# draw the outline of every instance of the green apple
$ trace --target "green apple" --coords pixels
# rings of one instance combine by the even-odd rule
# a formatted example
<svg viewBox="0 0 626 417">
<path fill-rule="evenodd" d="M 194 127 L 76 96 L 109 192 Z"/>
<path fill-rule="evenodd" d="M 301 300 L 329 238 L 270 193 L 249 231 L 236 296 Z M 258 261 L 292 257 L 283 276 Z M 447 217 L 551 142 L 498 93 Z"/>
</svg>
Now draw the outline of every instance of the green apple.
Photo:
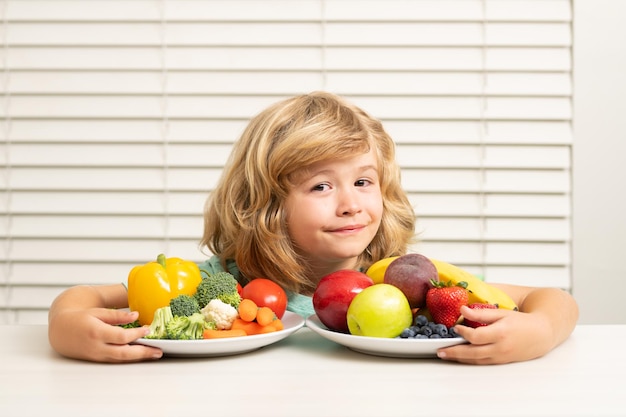
<svg viewBox="0 0 626 417">
<path fill-rule="evenodd" d="M 364 289 L 354 297 L 347 310 L 347 322 L 350 334 L 354 335 L 387 338 L 393 338 L 399 335 L 403 330 L 411 325 L 413 317 L 409 303 L 403 292 L 398 288 L 390 284 L 378 283 Z"/>
</svg>

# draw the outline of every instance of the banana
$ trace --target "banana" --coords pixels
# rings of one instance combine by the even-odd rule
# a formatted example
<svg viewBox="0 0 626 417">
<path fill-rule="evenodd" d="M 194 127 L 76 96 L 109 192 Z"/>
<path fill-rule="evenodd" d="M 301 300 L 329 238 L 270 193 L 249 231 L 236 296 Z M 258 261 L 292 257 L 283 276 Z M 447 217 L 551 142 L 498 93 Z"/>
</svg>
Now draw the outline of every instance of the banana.
<svg viewBox="0 0 626 417">
<path fill-rule="evenodd" d="M 375 284 L 382 283 L 384 279 L 384 275 L 386 270 L 390 263 L 399 257 L 399 256 L 384 258 L 374 263 L 367 269 L 366 274 L 373 280 Z"/>
<path fill-rule="evenodd" d="M 482 303 L 497 304 L 500 308 L 512 310 L 518 310 L 516 303 L 503 291 L 483 281 L 469 272 L 449 263 L 435 259 L 428 257 L 436 268 L 439 276 L 439 280 L 445 282 L 450 281 L 455 284 L 464 280 L 467 284 L 467 288 L 469 291 L 469 303 Z M 374 263 L 367 269 L 366 273 L 375 283 L 383 283 L 385 272 L 390 263 L 400 256 L 395 256 L 382 259 Z"/>
<path fill-rule="evenodd" d="M 469 303 L 482 303 L 497 304 L 499 308 L 513 310 L 518 310 L 516 303 L 503 291 L 481 280 L 472 274 L 456 266 L 433 258 L 429 258 L 436 268 L 439 275 L 439 280 L 445 282 L 450 281 L 454 284 L 464 281 L 468 284 L 466 288 L 470 291 L 469 298 Z"/>
</svg>

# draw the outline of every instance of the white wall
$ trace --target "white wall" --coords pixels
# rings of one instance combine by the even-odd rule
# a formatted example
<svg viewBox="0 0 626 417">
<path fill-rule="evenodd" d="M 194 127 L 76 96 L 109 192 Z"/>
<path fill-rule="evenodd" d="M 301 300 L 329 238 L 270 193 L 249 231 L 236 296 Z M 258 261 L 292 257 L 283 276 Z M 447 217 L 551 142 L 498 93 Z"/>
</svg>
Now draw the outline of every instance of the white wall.
<svg viewBox="0 0 626 417">
<path fill-rule="evenodd" d="M 581 308 L 580 323 L 626 323 L 626 305 L 623 294 L 626 277 L 626 163 L 626 45 L 626 0 L 576 0 L 574 4 L 574 109 L 573 213 L 573 293 Z"/>
<path fill-rule="evenodd" d="M 626 74 L 626 48 L 623 44 L 626 39 L 626 0 L 572 0 L 574 5 L 574 143 L 572 167 L 573 166 L 573 250 L 572 255 L 573 282 L 572 289 L 581 306 L 581 322 L 626 322 L 626 309 L 621 308 L 621 282 L 626 278 L 626 268 L 622 260 L 626 254 L 626 222 L 622 216 L 626 213 L 626 197 L 623 196 L 623 179 L 626 178 L 626 169 L 621 160 L 626 156 L 626 82 L 623 80 Z M 56 6 L 56 2 L 38 1 L 22 2 L 20 1 L 11 2 L 11 7 L 0 8 L 0 11 L 11 12 L 11 18 L 5 18 L 5 23 L 10 22 L 15 28 L 21 28 L 16 31 L 4 30 L 5 48 L 2 51 L 3 61 L 9 68 L 16 70 L 7 79 L 8 71 L 0 72 L 0 78 L 6 77 L 0 84 L 6 88 L 2 107 L 5 111 L 12 106 L 17 111 L 17 117 L 11 117 L 9 124 L 4 123 L 3 133 L 12 133 L 16 137 L 9 143 L 14 150 L 22 150 L 22 155 L 34 155 L 42 160 L 44 167 L 55 173 L 57 168 L 73 168 L 76 162 L 71 157 L 49 158 L 47 154 L 43 158 L 42 155 L 29 151 L 33 145 L 40 146 L 48 141 L 60 146 L 59 150 L 76 143 L 90 149 L 99 149 L 104 139 L 111 139 L 91 124 L 75 124 L 88 127 L 87 132 L 80 129 L 51 129 L 60 113 L 62 119 L 71 120 L 74 115 L 79 119 L 87 117 L 93 109 L 98 109 L 98 100 L 104 98 L 104 107 L 113 108 L 113 116 L 118 115 L 124 107 L 119 108 L 109 103 L 115 102 L 108 94 L 121 92 L 119 103 L 136 103 L 135 92 L 146 106 L 132 106 L 134 112 L 137 108 L 149 115 L 145 119 L 149 121 L 146 126 L 156 126 L 156 138 L 147 142 L 147 149 L 152 149 L 153 158 L 159 158 L 159 151 L 163 145 L 158 142 L 158 136 L 164 132 L 158 116 L 161 114 L 163 104 L 159 98 L 163 86 L 160 71 L 161 62 L 158 54 L 164 50 L 158 43 L 142 40 L 141 36 L 156 37 L 155 31 L 146 29 L 151 26 L 161 28 L 161 22 L 158 19 L 159 2 L 134 2 L 153 12 L 142 27 L 148 31 L 132 32 L 141 37 L 134 41 L 124 36 L 110 36 L 110 32 L 102 30 L 103 25 L 96 25 L 100 29 L 89 32 L 91 37 L 80 40 L 87 45 L 96 45 L 97 52 L 121 51 L 120 56 L 134 56 L 133 48 L 123 46 L 124 42 L 142 45 L 147 42 L 146 47 L 137 49 L 147 53 L 140 55 L 147 60 L 145 73 L 129 71 L 127 75 L 124 71 L 112 71 L 121 82 L 119 85 L 97 83 L 99 71 L 88 71 L 91 68 L 101 69 L 108 68 L 110 60 L 84 63 L 84 55 L 80 55 L 80 49 L 73 46 L 76 40 L 64 30 L 56 30 L 48 42 L 50 36 L 46 20 L 52 20 L 62 27 L 66 23 L 67 27 L 77 30 L 67 9 L 62 10 Z M 18 185 L 19 193 L 5 200 L 24 208 L 9 216 L 9 221 L 0 222 L 2 225 L 13 225 L 17 232 L 16 236 L 7 239 L 10 242 L 5 245 L 13 255 L 20 254 L 19 247 L 35 255 L 34 268 L 45 268 L 45 274 L 33 273 L 33 270 L 22 268 L 21 275 L 18 274 L 18 266 L 30 265 L 28 262 L 4 263 L 8 266 L 0 271 L 0 284 L 5 284 L 4 288 L 0 288 L 0 300 L 6 300 L 6 310 L 9 315 L 21 309 L 42 314 L 49 301 L 63 285 L 75 284 L 78 278 L 83 283 L 87 279 L 104 281 L 104 277 L 118 281 L 118 277 L 125 274 L 108 269 L 109 263 L 103 262 L 107 266 L 99 274 L 94 274 L 91 268 L 94 263 L 92 253 L 103 253 L 85 248 L 82 228 L 78 235 L 68 235 L 57 219 L 72 219 L 80 225 L 83 220 L 100 220 L 101 208 L 98 201 L 92 202 L 86 210 L 87 216 L 74 216 L 75 208 L 59 216 L 55 209 L 43 210 L 43 215 L 51 214 L 54 224 L 41 232 L 37 216 L 32 215 L 30 200 L 21 200 L 23 204 L 15 196 L 28 196 L 33 178 L 27 177 L 26 185 Z M 364 107 L 377 114 L 382 109 L 384 114 L 389 114 L 387 96 L 394 97 L 394 100 L 402 102 L 402 95 L 397 97 L 399 83 L 393 83 L 355 81 L 356 84 L 366 85 L 365 95 L 362 91 L 354 88 L 350 82 L 345 81 L 355 76 L 344 70 L 343 64 L 362 78 L 364 66 L 360 61 L 347 60 L 346 64 L 337 53 L 333 57 L 340 58 L 338 67 L 342 71 L 324 73 L 320 76 L 316 69 L 320 64 L 316 61 L 302 63 L 302 68 L 309 71 L 293 71 L 292 76 L 297 75 L 292 84 L 289 78 L 278 72 L 283 83 L 259 83 L 255 77 L 264 76 L 274 76 L 263 69 L 266 61 L 250 58 L 248 72 L 239 70 L 231 73 L 230 68 L 219 68 L 222 71 L 212 71 L 212 77 L 219 74 L 232 84 L 223 86 L 220 84 L 218 90 L 224 94 L 235 93 L 235 97 L 229 102 L 236 103 L 237 114 L 246 116 L 250 107 L 256 112 L 277 97 L 305 84 L 309 90 L 311 85 L 319 85 L 353 95 L 364 101 Z M 568 75 L 560 78 L 565 82 L 555 82 L 553 77 L 540 86 L 543 88 L 531 89 L 538 101 L 544 100 L 550 103 L 569 104 L 569 61 L 568 49 L 570 44 L 568 25 L 569 14 L 565 20 L 559 14 L 538 16 L 549 23 L 544 26 L 554 28 L 552 31 L 538 31 L 555 37 L 548 37 L 545 45 L 539 45 L 538 48 L 514 47 L 527 41 L 531 44 L 537 40 L 532 35 L 537 33 L 522 33 L 513 31 L 520 38 L 510 39 L 504 45 L 513 45 L 515 51 L 539 50 L 543 59 L 547 61 L 548 69 L 542 71 L 541 67 L 529 67 L 533 78 L 553 75 L 561 76 L 560 70 Z M 453 249 L 445 249 L 460 252 L 464 257 L 468 252 L 465 245 L 455 245 L 456 233 L 458 233 L 457 223 L 450 222 L 449 215 L 444 215 L 441 221 L 436 214 L 439 208 L 431 199 L 439 194 L 429 193 L 430 188 L 417 188 L 413 191 L 420 203 L 418 207 L 422 216 L 431 213 L 426 217 L 431 224 L 437 225 L 433 241 L 445 241 L 445 247 L 450 248 L 448 229 L 442 229 L 440 225 L 454 225 Z M 109 11 L 111 2 L 90 2 L 88 8 L 85 5 L 88 2 L 60 2 L 74 12 L 73 20 L 91 22 L 90 18 L 95 13 L 105 23 L 118 24 L 124 27 L 131 27 L 132 15 L 113 10 L 105 14 L 103 11 Z M 78 249 L 87 254 L 92 263 L 84 263 L 83 266 L 90 268 L 90 275 L 83 278 L 81 273 L 66 273 L 66 270 L 59 268 L 60 262 L 50 253 L 50 242 L 55 242 L 52 238 L 59 237 L 62 244 L 55 248 L 73 259 Z M 196 248 L 187 242 L 196 242 L 197 227 L 191 222 L 193 213 L 190 212 L 188 201 L 183 198 L 180 204 L 174 204 L 175 220 L 179 221 L 176 230 L 180 232 L 182 226 L 186 234 L 182 240 L 178 235 L 174 243 L 185 243 L 186 247 Z M 564 260 L 559 262 L 560 269 L 569 269 L 569 229 L 561 226 L 569 221 L 568 203 L 566 202 L 556 216 L 553 213 L 548 220 L 558 217 L 560 238 L 544 238 L 547 247 L 553 246 L 555 241 L 563 242 L 563 249 L 559 254 Z M 567 129 L 570 117 L 569 106 L 562 106 L 568 110 L 556 112 L 531 106 L 531 114 L 540 119 L 547 118 L 551 123 L 566 125 L 566 134 L 559 137 L 558 132 L 543 136 L 561 146 L 563 137 L 569 140 L 569 130 Z M 418 85 L 426 85 L 429 89 L 411 92 L 417 96 L 424 93 L 429 98 L 432 96 L 439 102 L 457 103 L 453 101 L 458 94 L 463 104 L 467 101 L 466 90 L 461 89 L 461 94 L 454 89 L 456 84 L 439 80 L 445 88 L 441 98 L 429 90 L 433 83 L 421 82 Z M 489 10 L 500 11 L 504 6 L 529 7 L 532 9 L 533 5 L 547 6 L 547 9 L 561 10 L 564 1 L 533 2 L 528 0 L 504 2 L 498 0 L 489 2 Z M 46 45 L 56 52 L 64 51 L 70 56 L 81 56 L 80 62 L 66 59 L 42 62 L 32 59 L 33 55 L 45 50 Z M 9 168 L 15 170 L 13 180 L 16 180 L 16 173 L 39 172 L 36 162 L 15 156 L 10 160 L 11 164 L 5 164 Z M 141 245 L 148 253 L 158 253 L 150 244 L 161 245 L 160 237 L 151 228 L 152 224 L 141 223 L 151 230 L 141 235 Z M 457 68 L 452 72 L 456 77 L 466 72 L 471 74 L 477 62 L 469 62 L 467 59 L 451 59 L 446 65 L 459 65 L 461 71 Z M 536 284 L 527 280 L 537 279 L 537 274 L 528 273 L 515 264 L 510 267 L 515 274 L 512 279 L 523 283 Z M 196 129 L 184 130 L 182 135 L 188 145 L 207 141 L 204 134 Z M 427 51 L 436 51 L 439 42 L 435 37 L 426 36 L 414 42 L 416 46 L 426 46 Z M 169 104 L 182 100 L 187 102 L 189 98 L 185 93 L 187 86 L 171 82 L 183 90 L 168 96 Z M 99 222 L 104 225 L 94 232 L 105 245 L 110 243 L 109 223 Z M 396 138 L 402 138 L 403 144 L 412 145 L 415 128 L 400 129 Z M 123 131 L 123 139 L 131 140 L 130 147 L 138 150 L 143 165 L 145 152 L 132 139 L 133 129 Z M 135 225 L 134 211 L 118 212 L 119 207 L 114 208 L 113 217 L 118 223 L 129 217 Z M 88 78 L 79 78 L 79 80 L 91 79 L 94 84 L 79 82 L 66 84 L 67 80 L 87 67 Z M 112 162 L 96 162 L 96 170 L 102 168 L 111 171 L 119 164 L 125 166 L 127 159 Z M 503 97 L 498 97 L 503 91 L 495 91 L 494 101 L 508 103 L 507 96 L 517 96 L 519 91 L 514 89 L 504 91 Z M 372 59 L 366 52 L 362 56 L 366 66 L 374 74 L 378 71 L 379 62 Z M 209 103 L 215 102 L 215 91 L 205 91 L 191 97 L 194 101 L 208 98 Z M 422 162 L 404 163 L 408 167 L 427 172 L 431 161 L 424 165 Z M 458 157 L 463 162 L 456 162 L 453 157 L 452 168 L 471 167 L 465 156 Z M 426 59 L 417 72 L 421 77 L 433 69 L 427 66 L 433 63 Z M 215 129 L 208 129 L 222 142 L 225 137 L 233 138 L 234 136 Z M 458 2 L 468 8 L 467 10 L 480 10 L 481 2 Z M 517 251 L 525 261 L 534 257 L 525 246 Z M 413 5 L 445 7 L 436 1 L 429 2 L 416 2 Z M 44 300 L 33 306 L 31 295 L 36 290 L 42 294 L 38 300 Z M 550 146 L 541 145 L 533 156 L 547 153 Z M 205 184 L 203 181 L 194 195 L 201 196 L 203 201 Z M 471 24 L 479 20 L 469 11 L 469 24 L 461 27 L 471 27 Z M 290 56 L 286 63 L 272 63 L 279 66 L 285 65 L 287 69 L 291 68 L 293 59 Z M 251 97 L 239 97 L 239 92 L 252 88 Z M 173 119 L 168 119 L 168 127 L 180 134 Z M 57 190 L 75 191 L 66 184 L 53 187 Z M 550 169 L 541 174 L 540 181 L 546 181 L 545 172 L 560 173 L 558 169 Z M 525 238 L 532 244 L 544 242 L 535 236 Z M 538 262 L 546 271 L 553 265 L 540 259 Z M 514 24 L 515 18 L 499 16 L 495 18 Z M 319 30 L 315 24 L 303 24 L 315 34 Z M 407 63 L 406 55 L 402 55 L 398 65 L 413 65 L 412 62 Z M 237 81 L 238 76 L 241 80 L 255 80 L 252 87 Z M 21 121 L 32 128 L 25 133 L 19 128 Z M 98 139 L 94 148 L 86 142 L 90 136 Z M 308 36 L 318 39 L 304 30 L 303 46 L 306 47 Z M 63 100 L 51 100 L 50 93 L 59 93 Z M 57 263 L 51 272 L 46 263 L 49 259 Z M 522 194 L 518 197 L 526 197 L 520 206 L 526 207 L 530 198 Z M 6 54 L 11 47 L 15 47 L 19 54 Z M 53 73 L 55 77 L 55 82 L 43 82 Z M 126 272 L 127 266 L 118 263 L 115 267 Z M 42 104 L 54 102 L 56 107 L 49 109 Z M 148 163 L 148 168 L 158 169 L 158 163 Z M 307 4 L 315 6 L 313 12 L 320 12 L 315 1 Z M 394 120 L 390 120 L 387 128 L 395 132 L 399 129 L 391 129 Z M 567 174 L 558 177 L 565 183 L 569 179 Z M 243 110 L 239 104 L 243 100 L 249 106 Z M 182 125 L 191 126 L 193 121 L 183 120 Z M 562 287 L 569 287 L 569 274 L 563 274 L 568 282 Z M 100 13 L 92 11 L 98 5 L 103 8 Z M 190 193 L 175 193 L 177 197 L 185 197 Z M 117 7 L 133 2 L 115 2 Z M 423 10 L 419 14 L 419 20 L 429 19 L 423 15 Z M 511 76 L 506 70 L 496 76 Z M 462 204 L 463 209 L 471 210 L 472 205 Z M 147 216 L 149 221 L 158 221 L 156 216 Z M 549 198 L 555 196 L 546 191 L 543 197 Z M 529 18 L 527 15 L 519 16 L 524 23 Z M 459 50 L 470 53 L 472 48 L 460 48 Z M 371 38 L 375 42 L 381 42 L 381 36 Z M 404 8 L 400 21 L 407 19 Z M 345 41 L 335 40 L 336 45 L 344 45 Z M 42 116 L 45 123 L 33 122 Z M 365 21 L 372 20 L 371 16 L 362 15 Z M 370 95 L 381 100 L 365 100 Z M 356 49 L 363 53 L 368 51 L 360 46 Z M 562 165 L 569 169 L 567 157 Z M 189 74 L 195 74 L 192 70 L 182 78 L 189 79 Z M 202 164 L 191 161 L 192 168 Z M 465 238 L 460 241 L 473 241 L 476 238 Z M 452 49 L 445 45 L 443 51 L 449 52 Z M 534 234 L 540 227 L 529 228 Z M 94 238 L 86 241 L 91 243 L 100 241 Z M 130 93 L 127 93 L 124 86 L 130 85 Z M 388 40 L 389 44 L 395 45 L 397 40 Z M 350 9 L 347 12 L 352 17 L 355 11 Z M 189 20 L 192 23 L 198 18 L 195 15 Z M 343 26 L 345 17 L 337 20 Z M 452 14 L 463 12 L 453 8 Z M 90 103 L 83 111 L 82 103 Z M 536 206 L 541 206 L 536 198 L 533 200 Z M 496 244 L 503 236 L 495 236 Z M 567 188 L 560 196 L 567 197 Z M 476 53 L 475 55 L 484 59 L 484 54 Z M 296 16 L 299 15 L 298 10 L 291 9 Z M 343 33 L 336 30 L 333 33 L 337 36 Z M 335 6 L 347 4 L 336 1 Z M 421 193 L 425 193 L 429 198 L 423 199 Z M 43 93 L 37 89 L 45 85 Z M 491 133 L 498 133 L 497 129 L 490 129 Z M 251 41 L 240 41 L 247 46 Z M 115 144 L 108 142 L 105 145 L 113 147 Z M 496 212 L 496 217 L 507 218 Z M 9 57 L 17 60 L 15 63 L 8 60 Z M 125 62 L 120 63 L 120 68 L 124 69 Z M 508 48 L 495 48 L 499 52 Z M 527 60 L 519 60 L 522 64 L 527 64 Z M 384 73 L 386 80 L 393 79 Z M 440 18 L 430 17 L 440 23 Z M 98 206 L 92 213 L 90 207 Z M 253 19 L 261 19 L 255 13 Z M 402 76 L 411 72 L 399 72 Z M 410 155 L 402 155 L 407 161 Z M 62 196 L 54 200 L 64 201 Z M 74 271 L 74 263 L 68 271 Z M 260 64 L 261 70 L 254 73 Z M 31 80 L 39 80 L 40 83 L 33 83 Z M 141 141 L 150 136 L 141 136 Z M 525 158 L 534 163 L 534 158 Z M 228 45 L 217 45 L 228 49 Z M 451 123 L 440 123 L 448 127 Z M 454 110 L 454 104 L 447 107 Z M 86 165 L 90 160 L 80 162 Z M 473 234 L 474 228 L 467 228 Z M 506 235 L 504 241 L 511 241 Z M 552 253 L 546 253 L 546 257 L 552 256 Z M 115 49 L 119 42 L 122 47 Z M 393 70 L 383 70 L 393 74 Z M 0 157 L 8 152 L 0 152 Z M 145 212 L 151 215 L 153 212 L 149 210 Z M 356 11 L 364 13 L 363 8 Z M 262 57 L 269 60 L 265 53 Z M 331 62 L 323 61 L 326 66 Z M 285 11 L 285 7 L 281 7 L 281 12 Z M 442 22 L 454 23 L 454 20 Z M 235 48 L 239 54 L 239 45 Z M 172 76 L 176 79 L 176 70 Z M 150 111 L 158 113 L 156 117 Z M 119 251 L 119 245 L 113 245 Z M 15 274 L 18 278 L 9 278 Z M 2 3 L 4 5 L 10 4 L 7 1 Z M 72 117 L 65 117 L 67 112 Z M 505 137 L 511 136 L 508 131 Z M 329 12 L 328 3 L 325 8 Z M 176 64 L 180 64 L 180 60 L 176 60 Z M 13 90 L 8 87 L 15 85 Z M 516 133 L 521 129 L 512 130 Z M 476 31 L 476 36 L 482 32 Z M 11 37 L 5 36 L 11 32 Z M 525 132 L 519 132 L 521 137 Z M 172 147 L 177 144 L 167 144 Z M 514 75 L 516 71 L 510 71 Z"/>
<path fill-rule="evenodd" d="M 570 0 L 380 0 L 366 1 L 322 0 L 263 2 L 255 0 L 232 1 L 126 0 L 121 1 L 7 0 L 0 2 L 0 63 L 0 170 L 0 323 L 46 323 L 48 307 L 56 295 L 70 285 L 119 283 L 133 266 L 163 253 L 200 261 L 206 257 L 196 248 L 202 223 L 201 205 L 216 182 L 232 142 L 253 114 L 284 96 L 322 88 L 342 94 L 381 119 L 396 141 L 404 186 L 418 211 L 419 251 L 483 275 L 487 281 L 571 288 L 572 13 Z"/>
</svg>

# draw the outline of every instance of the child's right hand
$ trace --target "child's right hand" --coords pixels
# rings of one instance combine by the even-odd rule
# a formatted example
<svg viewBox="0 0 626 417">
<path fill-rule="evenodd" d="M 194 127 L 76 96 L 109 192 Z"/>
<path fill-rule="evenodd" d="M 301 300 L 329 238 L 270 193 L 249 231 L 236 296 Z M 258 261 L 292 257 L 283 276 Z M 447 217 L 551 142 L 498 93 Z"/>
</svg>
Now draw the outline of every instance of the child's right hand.
<svg viewBox="0 0 626 417">
<path fill-rule="evenodd" d="M 139 345 L 131 345 L 130 343 L 146 335 L 150 329 L 146 327 L 125 329 L 118 325 L 131 323 L 137 320 L 137 313 L 128 311 L 123 308 L 128 307 L 126 288 L 121 284 L 95 286 L 75 286 L 64 291 L 54 300 L 49 311 L 49 324 L 48 335 L 51 346 L 60 354 L 67 357 L 98 362 L 108 362 L 115 363 L 140 361 L 160 358 L 162 354 L 160 349 Z"/>
<path fill-rule="evenodd" d="M 159 349 L 137 344 L 129 344 L 137 339 L 145 336 L 149 330 L 147 326 L 126 329 L 118 325 L 131 323 L 137 319 L 137 312 L 132 312 L 107 308 L 94 308 L 81 309 L 62 309 L 49 318 L 49 341 L 53 348 L 62 355 L 73 358 L 98 362 L 123 363 L 159 359 L 163 352 Z"/>
</svg>

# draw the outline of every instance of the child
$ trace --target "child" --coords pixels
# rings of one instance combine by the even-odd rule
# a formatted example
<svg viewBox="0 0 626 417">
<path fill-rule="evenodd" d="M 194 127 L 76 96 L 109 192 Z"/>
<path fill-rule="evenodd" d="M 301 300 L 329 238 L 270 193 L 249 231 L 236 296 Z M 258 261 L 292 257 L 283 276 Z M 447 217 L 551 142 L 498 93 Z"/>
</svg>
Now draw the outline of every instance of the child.
<svg viewBox="0 0 626 417">
<path fill-rule="evenodd" d="M 405 254 L 414 237 L 415 213 L 400 185 L 400 171 L 395 159 L 395 145 L 378 121 L 357 107 L 332 94 L 317 91 L 278 102 L 253 118 L 235 146 L 219 183 L 208 199 L 204 215 L 204 232 L 201 244 L 215 254 L 200 266 L 210 271 L 229 270 L 242 284 L 255 277 L 271 278 L 289 293 L 288 309 L 305 316 L 313 313 L 311 297 L 320 278 L 333 271 L 350 268 L 364 270 L 376 260 L 386 257 Z M 565 340 L 573 330 L 578 316 L 577 304 L 569 294 L 559 289 L 499 285 L 517 302 L 521 312 L 502 310 L 473 310 L 464 307 L 462 313 L 466 318 L 491 324 L 478 329 L 458 325 L 456 331 L 471 343 L 439 350 L 439 358 L 480 365 L 528 360 L 544 355 Z M 124 329 L 115 325 L 134 322 L 137 313 L 111 309 L 128 307 L 126 290 L 123 284 L 112 285 L 73 287 L 60 294 L 51 306 L 49 314 L 49 339 L 53 348 L 65 356 L 101 362 L 128 362 L 160 358 L 163 353 L 158 349 L 129 343 L 147 334 L 147 328 Z"/>
</svg>

